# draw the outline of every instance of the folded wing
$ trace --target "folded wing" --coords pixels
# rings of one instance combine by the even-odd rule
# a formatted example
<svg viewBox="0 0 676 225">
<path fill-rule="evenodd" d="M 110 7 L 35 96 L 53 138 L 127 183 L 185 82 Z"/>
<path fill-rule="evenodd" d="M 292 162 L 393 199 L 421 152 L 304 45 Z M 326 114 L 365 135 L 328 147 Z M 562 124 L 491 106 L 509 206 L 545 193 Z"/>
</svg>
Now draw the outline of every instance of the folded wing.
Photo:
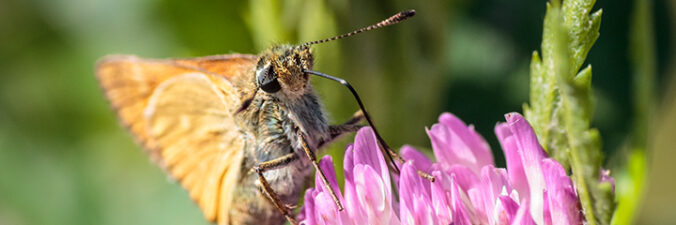
<svg viewBox="0 0 676 225">
<path fill-rule="evenodd" d="M 131 56 L 113 56 L 105 58 L 97 65 L 97 76 L 106 95 L 123 123 L 150 154 L 153 159 L 188 190 L 192 199 L 201 207 L 207 219 L 223 224 L 228 224 L 228 213 L 232 200 L 232 192 L 237 184 L 243 155 L 244 141 L 233 119 L 234 111 L 238 108 L 247 88 L 247 82 L 243 81 L 244 76 L 251 76 L 256 60 L 255 56 L 245 55 L 228 55 L 203 58 L 168 60 L 146 60 Z"/>
</svg>

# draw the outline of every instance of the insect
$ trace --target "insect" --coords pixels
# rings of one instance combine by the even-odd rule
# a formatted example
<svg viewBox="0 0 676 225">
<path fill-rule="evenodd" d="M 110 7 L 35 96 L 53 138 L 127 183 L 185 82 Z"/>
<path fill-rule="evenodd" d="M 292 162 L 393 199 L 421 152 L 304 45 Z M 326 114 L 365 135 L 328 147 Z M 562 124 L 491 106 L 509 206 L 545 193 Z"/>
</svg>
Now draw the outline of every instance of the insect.
<svg viewBox="0 0 676 225">
<path fill-rule="evenodd" d="M 330 186 L 317 166 L 315 151 L 343 134 L 360 128 L 359 122 L 364 119 L 373 124 L 355 90 L 346 81 L 313 70 L 313 56 L 310 50 L 312 45 L 343 38 L 365 31 L 398 23 L 414 15 L 415 11 L 409 9 L 378 23 L 352 32 L 326 39 L 297 45 L 283 45 L 273 46 L 257 56 L 240 54 L 220 55 L 197 58 L 156 60 L 120 55 L 108 56 L 98 61 L 96 75 L 105 94 L 121 121 L 147 151 L 153 160 L 171 176 L 178 180 L 201 209 L 208 220 L 220 224 L 283 224 L 284 218 L 296 225 L 291 209 L 298 201 L 305 181 L 312 172 L 312 166 L 323 177 L 324 185 Z M 349 121 L 339 125 L 328 125 L 318 99 L 309 80 L 311 74 L 341 82 L 353 93 L 361 108 Z M 392 170 L 397 170 L 391 157 L 397 157 L 375 131 L 382 148 L 390 158 Z M 343 206 L 332 192 L 339 210 Z"/>
</svg>

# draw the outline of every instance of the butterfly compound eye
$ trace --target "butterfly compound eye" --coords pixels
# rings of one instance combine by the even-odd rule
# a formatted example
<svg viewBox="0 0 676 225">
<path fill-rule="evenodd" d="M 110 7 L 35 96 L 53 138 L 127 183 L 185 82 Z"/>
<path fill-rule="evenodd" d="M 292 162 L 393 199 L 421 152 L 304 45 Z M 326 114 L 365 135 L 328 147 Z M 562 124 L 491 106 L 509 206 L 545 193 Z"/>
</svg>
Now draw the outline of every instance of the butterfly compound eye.
<svg viewBox="0 0 676 225">
<path fill-rule="evenodd" d="M 281 87 L 277 79 L 277 75 L 275 71 L 269 66 L 265 66 L 259 73 L 257 77 L 257 81 L 260 88 L 262 90 L 268 93 L 274 93 L 278 92 L 281 88 Z"/>
</svg>

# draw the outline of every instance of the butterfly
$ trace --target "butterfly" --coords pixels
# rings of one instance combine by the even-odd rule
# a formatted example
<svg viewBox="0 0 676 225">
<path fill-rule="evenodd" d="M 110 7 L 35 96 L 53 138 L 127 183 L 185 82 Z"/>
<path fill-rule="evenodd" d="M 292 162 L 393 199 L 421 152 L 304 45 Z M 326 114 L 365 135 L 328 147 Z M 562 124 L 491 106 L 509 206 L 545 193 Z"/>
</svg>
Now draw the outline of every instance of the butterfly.
<svg viewBox="0 0 676 225">
<path fill-rule="evenodd" d="M 128 55 L 105 56 L 97 63 L 96 74 L 103 91 L 122 123 L 149 154 L 152 159 L 172 177 L 179 181 L 203 212 L 207 220 L 221 224 L 283 224 L 287 220 L 293 224 L 297 223 L 291 211 L 292 206 L 297 204 L 306 179 L 310 176 L 313 168 L 319 172 L 325 185 L 332 191 L 318 165 L 315 154 L 317 150 L 343 134 L 358 130 L 363 119 L 373 124 L 355 90 L 344 80 L 312 70 L 313 62 L 312 45 L 339 39 L 370 30 L 398 23 L 415 15 L 415 10 L 404 11 L 378 23 L 352 32 L 330 38 L 297 45 L 275 45 L 258 55 L 234 54 L 181 59 L 145 59 Z M 339 125 L 328 125 L 319 100 L 310 82 L 310 74 L 331 79 L 348 87 L 355 97 L 361 109 L 348 121 Z M 391 168 L 396 169 L 391 157 L 398 157 L 375 131 L 383 151 L 390 157 Z M 332 193 L 338 208 L 343 208 L 336 195 Z"/>
</svg>

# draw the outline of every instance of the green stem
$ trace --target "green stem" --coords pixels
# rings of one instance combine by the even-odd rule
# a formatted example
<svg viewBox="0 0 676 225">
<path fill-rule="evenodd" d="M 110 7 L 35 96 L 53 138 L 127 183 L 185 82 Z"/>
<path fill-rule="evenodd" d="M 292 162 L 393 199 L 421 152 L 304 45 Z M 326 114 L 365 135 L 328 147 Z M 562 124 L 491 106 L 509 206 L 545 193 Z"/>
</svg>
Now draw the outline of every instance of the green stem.
<svg viewBox="0 0 676 225">
<path fill-rule="evenodd" d="M 586 174 L 584 168 L 585 162 L 582 161 L 580 149 L 584 147 L 584 133 L 588 125 L 582 120 L 583 116 L 579 108 L 584 104 L 580 104 L 580 100 L 574 97 L 581 97 L 580 93 L 576 93 L 578 90 L 572 82 L 574 77 L 571 73 L 571 66 L 576 72 L 577 68 L 576 62 L 580 60 L 571 57 L 571 51 L 569 48 L 569 44 L 573 38 L 569 38 L 566 28 L 576 26 L 564 24 L 563 13 L 558 1 L 553 1 L 550 13 L 551 19 L 549 31 L 552 33 L 550 41 L 552 45 L 553 53 L 552 57 L 554 62 L 553 67 L 554 76 L 552 80 L 557 81 L 562 105 L 561 109 L 563 112 L 563 120 L 567 143 L 563 149 L 567 150 L 573 176 L 583 210 L 588 224 L 595 225 L 597 221 L 591 195 L 588 189 Z M 582 72 L 588 72 L 591 70 L 587 69 Z"/>
<path fill-rule="evenodd" d="M 577 148 L 571 148 L 571 159 L 572 163 L 573 177 L 575 181 L 578 193 L 581 203 L 582 207 L 584 210 L 585 216 L 589 225 L 595 225 L 597 220 L 593 212 L 594 206 L 591 201 L 592 197 L 588 190 L 585 179 L 581 162 Z"/>
</svg>

